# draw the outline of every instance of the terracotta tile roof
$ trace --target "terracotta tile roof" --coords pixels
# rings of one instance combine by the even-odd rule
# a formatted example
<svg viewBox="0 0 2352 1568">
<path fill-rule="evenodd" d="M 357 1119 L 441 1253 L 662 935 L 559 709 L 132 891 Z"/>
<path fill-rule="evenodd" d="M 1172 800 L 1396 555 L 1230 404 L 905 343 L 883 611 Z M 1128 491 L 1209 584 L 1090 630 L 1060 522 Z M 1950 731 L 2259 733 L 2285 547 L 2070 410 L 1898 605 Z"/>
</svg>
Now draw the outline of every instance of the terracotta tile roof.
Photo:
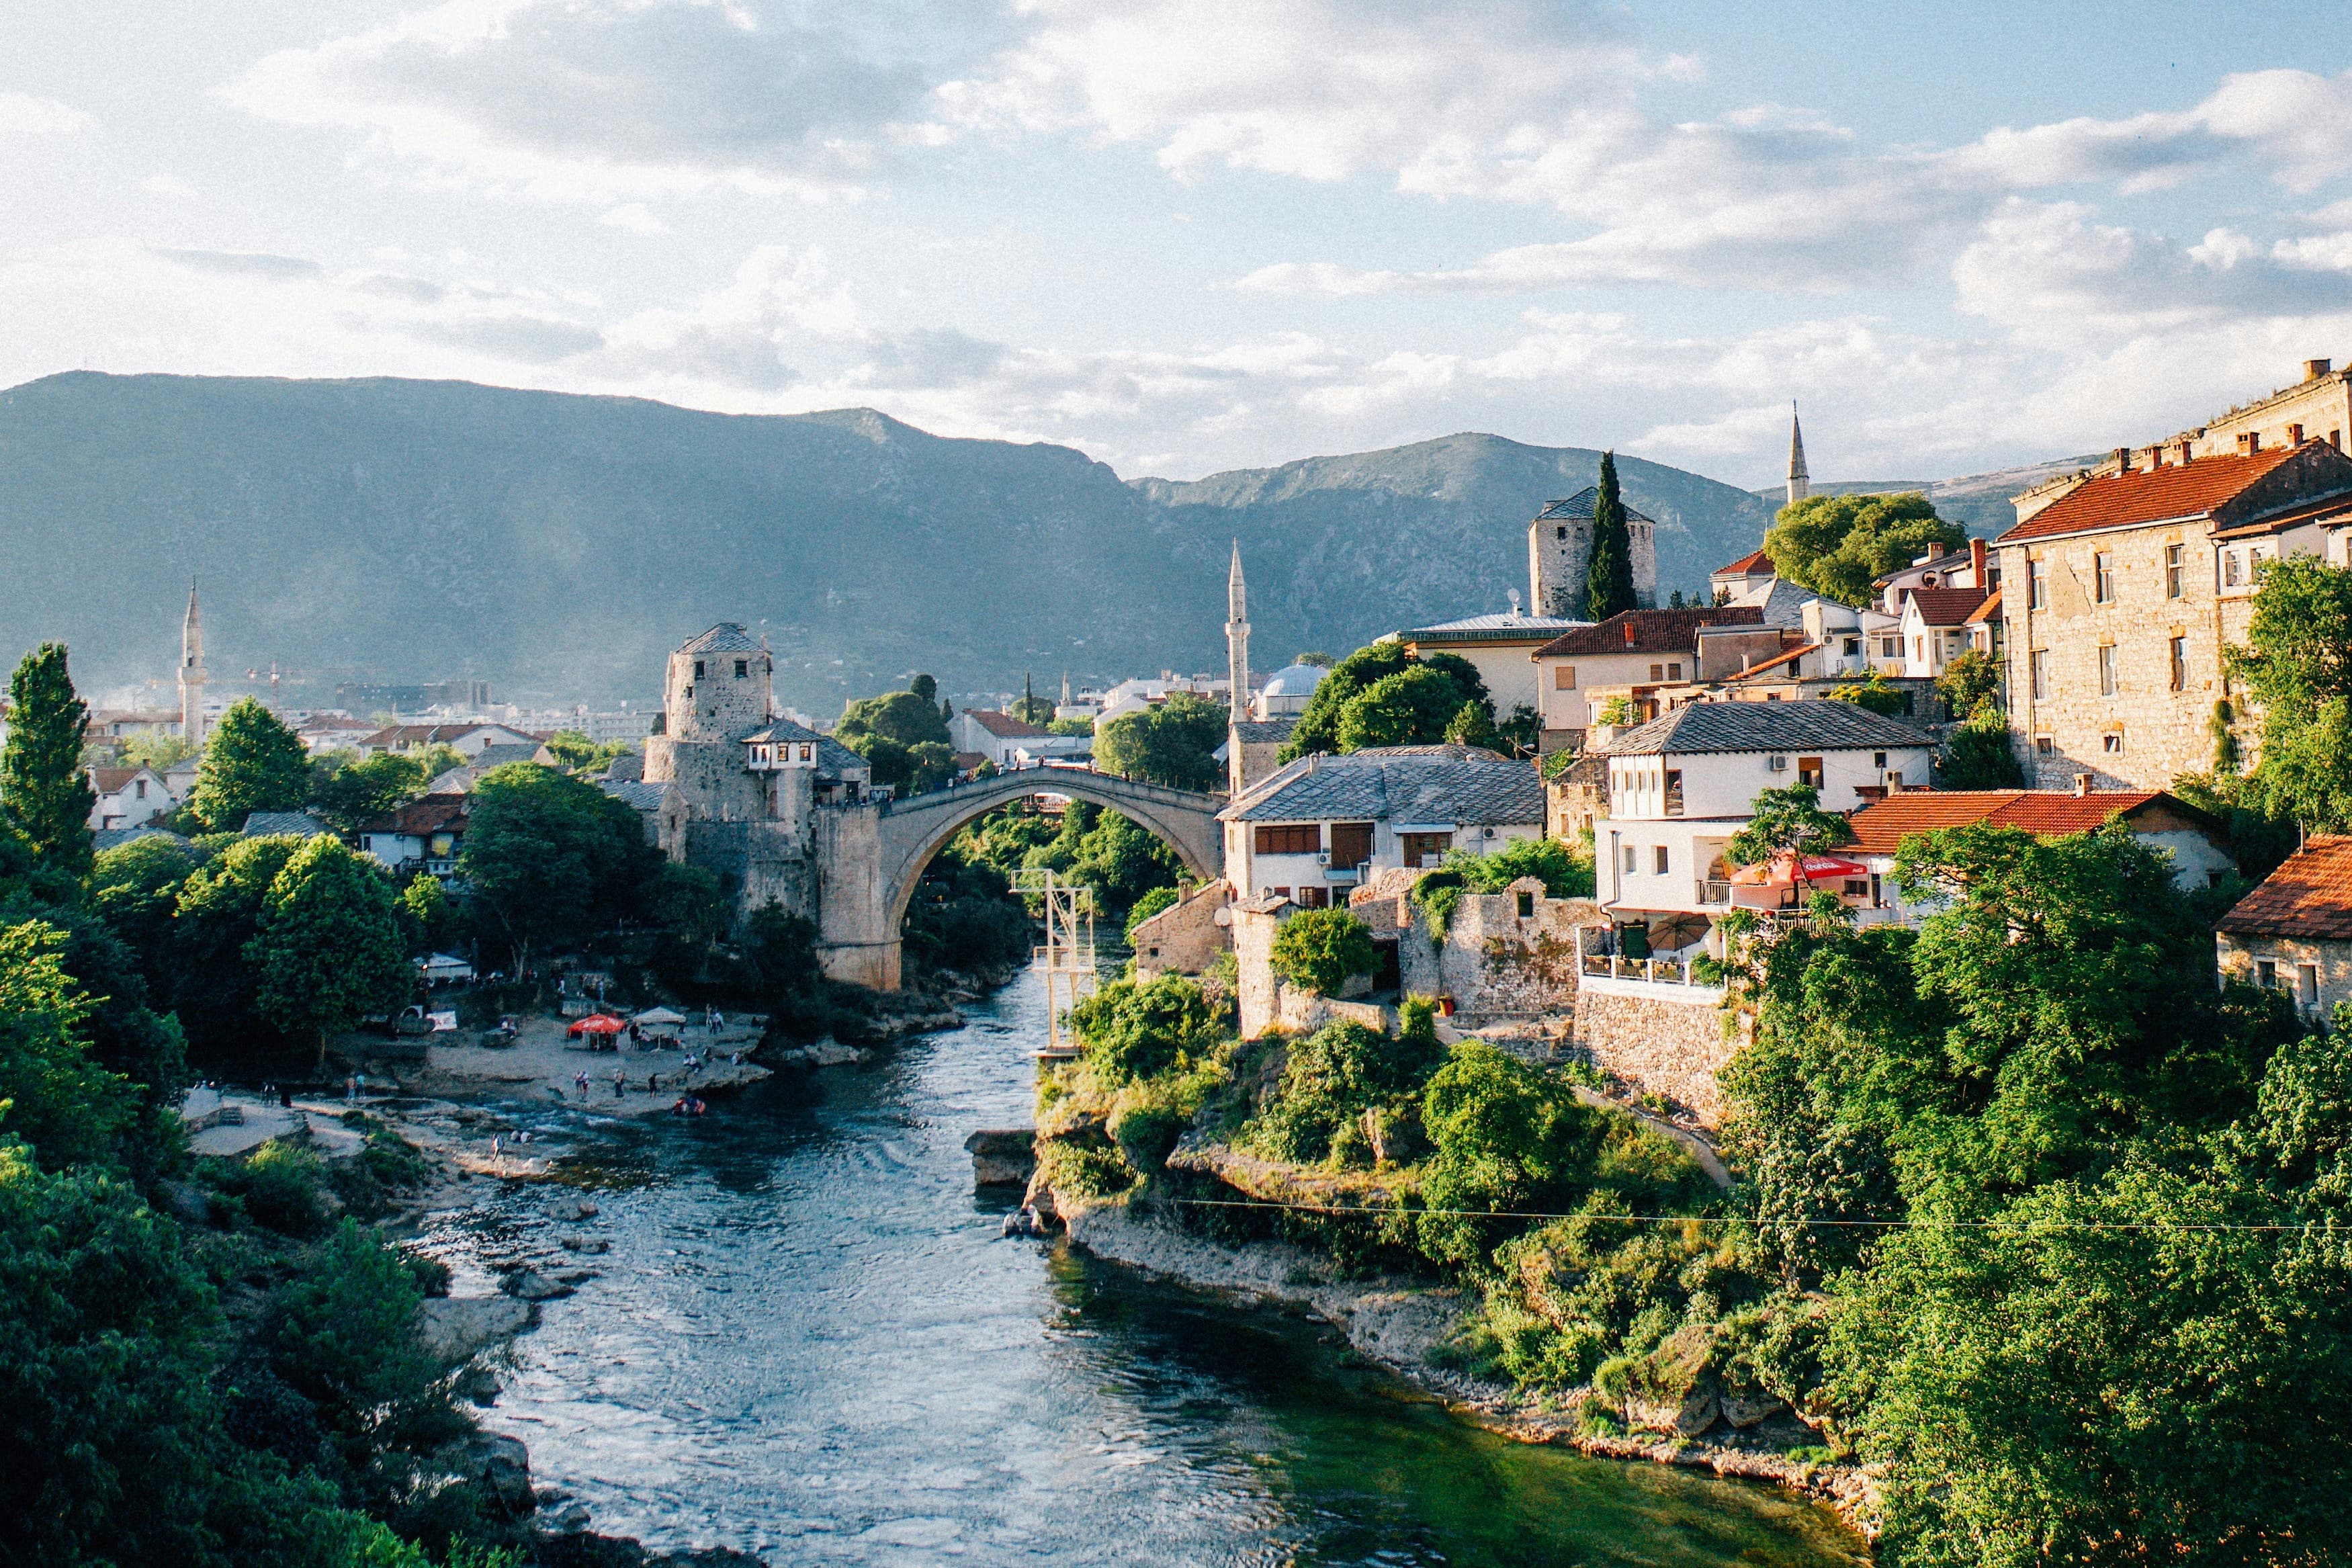
<svg viewBox="0 0 2352 1568">
<path fill-rule="evenodd" d="M 2229 911 L 2218 924 L 2218 930 L 2230 934 L 2285 936 L 2333 941 L 2352 941 L 2352 835 L 2311 835 L 2303 847 Z"/>
<path fill-rule="evenodd" d="M 1850 816 L 1856 853 L 1894 855 L 1902 839 L 1912 835 L 1975 823 L 2017 827 L 2042 837 L 2054 838 L 2094 830 L 2116 814 L 2130 816 L 2158 801 L 2174 813 L 2202 822 L 2205 815 L 2161 791 L 2097 791 L 2079 795 L 2066 791 L 1996 790 L 1992 791 L 1911 791 L 1891 795 Z"/>
<path fill-rule="evenodd" d="M 2326 498 L 2307 505 L 2272 514 L 2233 527 L 2213 531 L 2214 539 L 2231 539 L 2263 536 L 2310 523 L 2326 524 L 2352 519 L 2352 495 L 2338 494 Z"/>
<path fill-rule="evenodd" d="M 1997 587 L 1991 591 L 1979 606 L 1968 616 L 1966 624 L 1972 626 L 1979 624 L 2000 624 L 2001 617 L 2002 590 Z"/>
<path fill-rule="evenodd" d="M 1762 608 L 1751 606 L 1703 606 L 1695 608 L 1628 610 L 1597 624 L 1565 632 L 1535 649 L 1531 657 L 1594 656 L 1613 653 L 1693 653 L 1696 631 L 1701 626 L 1764 625 Z"/>
<path fill-rule="evenodd" d="M 362 833 L 394 833 L 413 836 L 423 836 L 444 831 L 462 833 L 467 826 L 467 797 L 463 795 L 429 795 L 361 826 Z"/>
<path fill-rule="evenodd" d="M 137 767 L 126 768 L 93 767 L 88 770 L 92 788 L 101 795 L 118 794 L 144 770 Z"/>
<path fill-rule="evenodd" d="M 1754 552 L 1716 571 L 1711 576 L 1743 576 L 1776 573 L 1776 569 L 1767 551 L 1760 548 Z"/>
<path fill-rule="evenodd" d="M 1735 680 L 1750 679 L 1801 658 L 1803 655 L 1819 650 L 1823 645 L 1819 643 L 1804 643 L 1786 649 L 1773 658 L 1753 665 L 1731 679 Z"/>
<path fill-rule="evenodd" d="M 967 710 L 964 715 L 992 736 L 1001 739 L 1021 739 L 1045 737 L 1050 732 L 1003 711 L 984 710 Z"/>
<path fill-rule="evenodd" d="M 1906 597 L 1917 607 L 1925 624 L 1932 627 L 1952 627 L 1968 624 L 1989 597 L 1986 590 L 1979 588 L 1920 587 L 1907 591 Z"/>
<path fill-rule="evenodd" d="M 2299 451 L 2298 447 L 2282 447 L 2252 455 L 2223 455 L 2198 458 L 2188 464 L 2103 476 L 2087 480 L 2048 507 L 1999 536 L 2002 543 L 2201 516 L 2231 499 Z"/>
</svg>

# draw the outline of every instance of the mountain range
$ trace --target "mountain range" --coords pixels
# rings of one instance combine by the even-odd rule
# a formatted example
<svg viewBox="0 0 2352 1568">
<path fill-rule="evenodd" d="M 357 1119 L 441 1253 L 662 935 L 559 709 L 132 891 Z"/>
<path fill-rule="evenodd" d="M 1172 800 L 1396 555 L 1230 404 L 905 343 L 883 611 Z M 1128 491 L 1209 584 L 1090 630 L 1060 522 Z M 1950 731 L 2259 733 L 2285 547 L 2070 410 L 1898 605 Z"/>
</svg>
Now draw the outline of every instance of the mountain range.
<svg viewBox="0 0 2352 1568">
<path fill-rule="evenodd" d="M 738 620 L 771 639 L 780 699 L 819 717 L 923 668 L 955 696 L 1155 673 L 1222 668 L 1228 552 L 1238 541 L 1249 579 L 1254 665 L 1270 669 L 1307 647 L 1341 653 L 1395 628 L 1501 609 L 1527 577 L 1526 524 L 1544 502 L 1593 483 L 1601 454 L 1472 434 L 1186 481 L 1132 479 L 1066 447 L 936 437 L 867 409 L 755 417 L 687 410 L 653 402 L 394 379 L 311 381 L 70 373 L 0 391 L 0 656 L 52 637 L 68 642 L 85 689 L 154 678 L 167 692 L 189 581 L 199 583 L 215 680 L 278 666 L 289 703 L 326 704 L 339 680 L 483 678 L 501 700 L 605 703 L 655 697 L 666 652 L 717 620 Z M 1774 500 L 1665 465 L 1619 458 L 1627 501 L 1656 521 L 1661 591 L 1700 588 L 1709 570 L 1757 546 Z"/>
</svg>

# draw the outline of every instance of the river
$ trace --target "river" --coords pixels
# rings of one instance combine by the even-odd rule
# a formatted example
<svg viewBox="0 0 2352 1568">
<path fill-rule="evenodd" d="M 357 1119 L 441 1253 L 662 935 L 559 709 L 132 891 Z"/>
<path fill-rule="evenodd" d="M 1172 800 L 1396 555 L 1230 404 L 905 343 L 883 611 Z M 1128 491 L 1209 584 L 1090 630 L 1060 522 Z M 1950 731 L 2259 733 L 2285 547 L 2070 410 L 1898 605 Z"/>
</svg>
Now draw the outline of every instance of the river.
<svg viewBox="0 0 2352 1568">
<path fill-rule="evenodd" d="M 1054 1246 L 997 1238 L 1002 1205 L 975 1200 L 963 1139 L 974 1127 L 1024 1124 L 1044 1018 L 1038 982 L 1024 975 L 957 1031 L 909 1042 L 878 1066 L 781 1077 L 691 1122 L 593 1126 L 573 1164 L 603 1210 L 586 1225 L 556 1225 L 543 1187 L 515 1185 L 452 1217 L 428 1239 L 457 1268 L 461 1294 L 486 1288 L 490 1269 L 517 1258 L 599 1270 L 523 1338 L 487 1424 L 527 1441 L 538 1479 L 588 1504 L 595 1529 L 668 1549 L 722 1543 L 787 1563 L 1496 1564 L 1820 1565 L 1864 1560 L 1828 1511 L 1765 1488 L 1513 1443 L 1481 1431 L 1356 1357 L 1330 1332 L 1292 1313 L 1195 1293 Z M 582 1137 L 578 1109 L 515 1108 L 566 1137 Z M 555 1244 L 578 1231 L 610 1241 L 609 1254 L 573 1259 Z"/>
</svg>

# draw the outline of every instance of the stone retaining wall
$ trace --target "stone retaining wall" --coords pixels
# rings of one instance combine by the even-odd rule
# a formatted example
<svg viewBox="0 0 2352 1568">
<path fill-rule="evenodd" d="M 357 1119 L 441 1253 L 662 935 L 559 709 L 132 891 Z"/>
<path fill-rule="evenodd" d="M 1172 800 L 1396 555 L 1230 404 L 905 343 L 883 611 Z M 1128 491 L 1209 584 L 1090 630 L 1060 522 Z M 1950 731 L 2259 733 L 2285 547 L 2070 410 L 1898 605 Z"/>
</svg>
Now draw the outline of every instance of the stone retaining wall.
<svg viewBox="0 0 2352 1568">
<path fill-rule="evenodd" d="M 1736 1032 L 1727 1033 L 1726 1017 L 1710 988 L 1690 988 L 1689 997 L 1641 994 L 1612 986 L 1587 984 L 1578 998 L 1572 1039 L 1576 1047 L 1595 1067 L 1626 1082 L 1642 1094 L 1654 1093 L 1690 1109 L 1709 1130 L 1719 1125 L 1723 1108 L 1716 1076 L 1742 1042 Z"/>
</svg>

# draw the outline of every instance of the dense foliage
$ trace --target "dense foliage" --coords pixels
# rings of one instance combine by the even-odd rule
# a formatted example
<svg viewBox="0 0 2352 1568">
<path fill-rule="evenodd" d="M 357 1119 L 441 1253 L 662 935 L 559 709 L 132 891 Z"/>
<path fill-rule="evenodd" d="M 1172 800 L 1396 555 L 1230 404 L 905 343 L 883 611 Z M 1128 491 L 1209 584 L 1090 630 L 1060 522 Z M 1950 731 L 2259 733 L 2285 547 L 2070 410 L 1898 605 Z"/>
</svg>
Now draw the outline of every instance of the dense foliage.
<svg viewBox="0 0 2352 1568">
<path fill-rule="evenodd" d="M 1374 972 L 1379 956 L 1368 928 L 1343 907 L 1299 910 L 1283 921 L 1272 943 L 1269 964 L 1275 975 L 1291 984 L 1326 995 L 1338 995 L 1349 979 Z"/>
<path fill-rule="evenodd" d="M 1858 606 L 1870 601 L 1873 579 L 1912 563 L 1929 550 L 1940 553 L 1959 548 L 1966 541 L 1962 531 L 1939 518 L 1924 493 L 1909 492 L 1895 494 L 1816 494 L 1782 508 L 1763 543 L 1780 576 L 1843 604 Z"/>
<path fill-rule="evenodd" d="M 188 811 L 197 824 L 214 832 L 237 831 L 252 812 L 291 812 L 303 808 L 310 793 L 310 763 L 300 738 L 257 700 L 247 696 L 230 705 L 208 734 Z"/>
<path fill-rule="evenodd" d="M 1823 810 L 1819 804 L 1819 790 L 1807 784 L 1760 790 L 1753 802 L 1749 821 L 1725 844 L 1724 859 L 1732 866 L 1759 864 L 1780 853 L 1813 854 L 1852 841 L 1852 828 L 1843 815 Z"/>
<path fill-rule="evenodd" d="M 1415 658 L 1400 642 L 1385 641 L 1368 645 L 1338 662 L 1318 683 L 1279 756 L 1286 763 L 1314 752 L 1341 752 L 1362 746 L 1438 742 L 1458 723 L 1465 704 L 1481 714 L 1487 732 L 1493 731 L 1494 715 L 1492 700 L 1475 668 L 1459 656 L 1438 652 Z"/>
<path fill-rule="evenodd" d="M 2352 571 L 2305 556 L 2263 563 L 2245 648 L 2232 651 L 2231 671 L 2244 681 L 2261 715 L 2261 760 L 2248 781 L 2242 803 L 2273 819 L 2294 820 L 2311 831 L 2352 832 Z"/>
<path fill-rule="evenodd" d="M 1175 788 L 1205 792 L 1221 786 L 1223 769 L 1213 753 L 1226 741 L 1228 709 L 1193 692 L 1173 692 L 1165 703 L 1119 717 L 1102 728 L 1092 749 L 1096 766 L 1102 771 L 1137 778 Z"/>
<path fill-rule="evenodd" d="M 835 739 L 867 760 L 874 784 L 895 787 L 905 793 L 918 793 L 943 785 L 954 773 L 953 752 L 943 710 L 926 694 L 911 689 L 849 701 L 834 732 Z M 917 681 L 929 681 L 931 678 L 918 676 Z"/>
<path fill-rule="evenodd" d="M 1604 451 L 1601 462 L 1593 516 L 1593 544 L 1589 561 L 1583 616 L 1595 624 L 1637 606 L 1630 530 L 1612 451 Z"/>
<path fill-rule="evenodd" d="M 70 683 L 67 648 L 62 644 L 46 643 L 21 661 L 10 681 L 7 738 L 0 749 L 0 819 L 11 825 L 36 854 L 66 873 L 79 874 L 89 868 L 92 844 L 86 821 L 97 799 L 82 769 L 81 757 L 88 709 Z"/>
<path fill-rule="evenodd" d="M 656 855 L 646 845 L 636 811 L 586 782 L 530 763 L 509 763 L 478 778 L 469 797 L 467 827 L 458 864 L 480 909 L 513 952 L 525 957 L 536 947 L 580 938 L 610 926 L 651 874 Z"/>
</svg>

